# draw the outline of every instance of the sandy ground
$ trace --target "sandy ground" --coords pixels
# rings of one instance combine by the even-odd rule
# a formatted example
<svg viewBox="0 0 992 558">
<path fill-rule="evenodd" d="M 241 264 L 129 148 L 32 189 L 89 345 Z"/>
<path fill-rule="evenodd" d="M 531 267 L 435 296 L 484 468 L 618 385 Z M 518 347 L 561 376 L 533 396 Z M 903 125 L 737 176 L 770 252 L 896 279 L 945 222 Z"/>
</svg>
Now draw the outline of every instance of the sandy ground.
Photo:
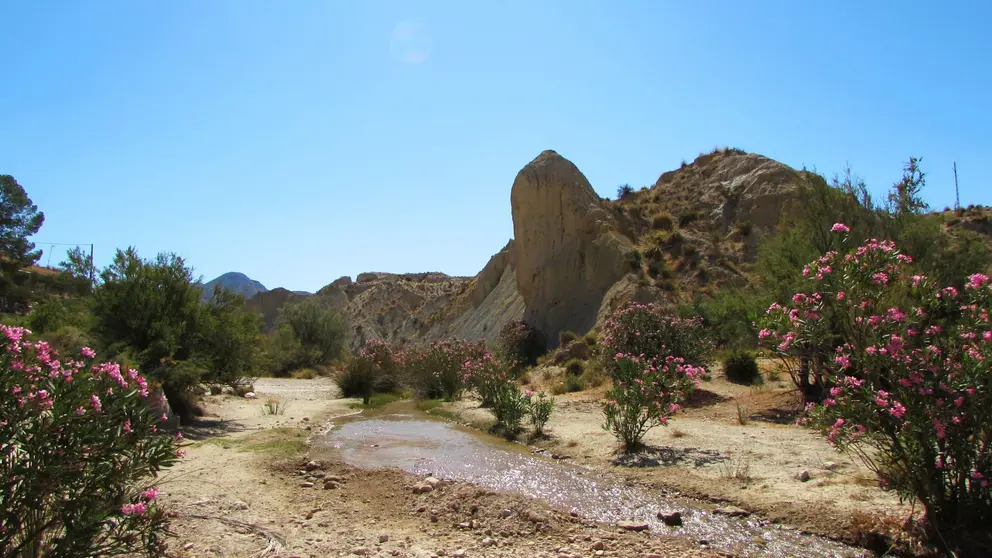
<svg viewBox="0 0 992 558">
<path fill-rule="evenodd" d="M 198 425 L 184 428 L 187 456 L 161 479 L 161 501 L 171 518 L 170 555 L 177 557 L 233 557 L 426 556 L 718 556 L 684 540 L 630 532 L 588 523 L 521 497 L 494 493 L 466 484 L 452 484 L 426 494 L 413 494 L 412 487 L 423 480 L 398 471 L 364 471 L 333 462 L 307 465 L 308 438 L 319 432 L 327 419 L 352 413 L 351 400 L 338 400 L 333 385 L 327 380 L 260 380 L 254 385 L 259 399 L 249 400 L 228 395 L 206 397 L 204 403 L 209 415 Z M 265 414 L 262 409 L 271 398 L 285 406 L 284 414 Z"/>
<path fill-rule="evenodd" d="M 601 403 L 606 387 L 588 391 L 557 396 L 555 412 L 547 428 L 550 439 L 530 443 L 578 462 L 640 481 L 679 491 L 684 495 L 716 502 L 730 502 L 770 521 L 780 521 L 812 532 L 851 542 L 864 542 L 861 531 L 884 519 L 885 524 L 900 523 L 911 514 L 911 508 L 879 489 L 872 473 L 859 463 L 838 452 L 816 432 L 794 424 L 802 403 L 786 377 L 781 381 L 769 381 L 757 388 L 728 383 L 717 370 L 711 382 L 702 382 L 691 403 L 665 427 L 654 428 L 644 439 L 648 448 L 639 458 L 622 460 L 629 466 L 617 466 L 618 449 L 613 435 L 602 429 Z M 482 428 L 493 419 L 476 401 L 466 400 L 447 406 L 465 422 Z M 738 406 L 747 419 L 745 425 L 738 421 Z"/>
</svg>

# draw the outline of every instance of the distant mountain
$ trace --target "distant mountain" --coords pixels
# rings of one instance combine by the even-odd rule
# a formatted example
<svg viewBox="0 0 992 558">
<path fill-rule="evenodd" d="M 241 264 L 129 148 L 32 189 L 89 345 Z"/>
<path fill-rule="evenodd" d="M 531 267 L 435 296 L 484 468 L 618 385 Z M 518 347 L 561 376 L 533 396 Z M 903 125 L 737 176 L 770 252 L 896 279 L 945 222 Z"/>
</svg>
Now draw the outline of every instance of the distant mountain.
<svg viewBox="0 0 992 558">
<path fill-rule="evenodd" d="M 215 286 L 218 285 L 226 289 L 242 295 L 247 299 L 252 297 L 260 292 L 267 292 L 268 290 L 263 284 L 250 278 L 243 273 L 235 272 L 228 272 L 208 282 L 203 286 L 204 294 L 204 300 L 210 300 Z"/>
</svg>

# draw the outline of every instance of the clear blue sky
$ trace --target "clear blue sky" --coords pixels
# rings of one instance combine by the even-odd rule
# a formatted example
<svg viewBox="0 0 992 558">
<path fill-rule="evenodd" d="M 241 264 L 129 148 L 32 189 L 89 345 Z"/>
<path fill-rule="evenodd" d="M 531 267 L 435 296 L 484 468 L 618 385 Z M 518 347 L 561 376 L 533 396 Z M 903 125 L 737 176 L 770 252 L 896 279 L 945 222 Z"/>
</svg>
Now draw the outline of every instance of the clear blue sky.
<svg viewBox="0 0 992 558">
<path fill-rule="evenodd" d="M 849 165 L 879 193 L 897 179 L 908 156 L 921 156 L 930 180 L 925 195 L 932 206 L 953 205 L 952 160 L 958 162 L 962 202 L 992 204 L 988 174 L 992 161 L 992 3 L 909 1 L 565 1 L 537 0 L 496 2 L 175 0 L 167 2 L 6 0 L 0 3 L 0 173 L 13 174 L 47 216 L 37 241 L 95 243 L 98 266 L 107 263 L 115 248 L 135 245 L 145 257 L 162 250 L 181 253 L 206 279 L 236 269 L 268 285 L 313 291 L 341 276 L 367 271 L 436 271 L 474 275 L 513 234 L 508 192 L 517 171 L 544 149 L 554 149 L 577 164 L 600 194 L 612 196 L 622 182 L 640 186 L 717 145 L 734 146 L 831 175 Z"/>
</svg>

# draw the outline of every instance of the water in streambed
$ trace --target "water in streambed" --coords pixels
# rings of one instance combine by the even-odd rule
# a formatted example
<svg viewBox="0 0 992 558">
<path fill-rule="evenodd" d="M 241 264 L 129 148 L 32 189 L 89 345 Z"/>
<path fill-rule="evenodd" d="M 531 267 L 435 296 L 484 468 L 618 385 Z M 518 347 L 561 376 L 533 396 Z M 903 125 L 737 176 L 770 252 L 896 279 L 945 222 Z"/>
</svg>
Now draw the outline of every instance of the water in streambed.
<svg viewBox="0 0 992 558">
<path fill-rule="evenodd" d="M 574 510 L 582 517 L 595 521 L 609 523 L 626 520 L 650 523 L 651 532 L 683 535 L 694 540 L 707 541 L 711 548 L 730 551 L 739 556 L 812 557 L 849 557 L 871 555 L 865 551 L 843 545 L 825 538 L 802 534 L 747 518 L 733 518 L 710 513 L 698 502 L 669 496 L 643 487 L 631 487 L 619 479 L 584 467 L 532 455 L 521 444 L 508 444 L 480 433 L 420 417 L 418 413 L 397 413 L 372 417 L 355 416 L 337 420 L 325 437 L 317 442 L 318 448 L 335 453 L 350 465 L 368 468 L 394 467 L 416 474 L 432 473 L 436 477 L 468 482 L 496 490 L 517 493 L 544 501 L 559 509 Z M 682 512 L 683 526 L 667 527 L 655 516 L 660 509 L 677 509 Z"/>
</svg>

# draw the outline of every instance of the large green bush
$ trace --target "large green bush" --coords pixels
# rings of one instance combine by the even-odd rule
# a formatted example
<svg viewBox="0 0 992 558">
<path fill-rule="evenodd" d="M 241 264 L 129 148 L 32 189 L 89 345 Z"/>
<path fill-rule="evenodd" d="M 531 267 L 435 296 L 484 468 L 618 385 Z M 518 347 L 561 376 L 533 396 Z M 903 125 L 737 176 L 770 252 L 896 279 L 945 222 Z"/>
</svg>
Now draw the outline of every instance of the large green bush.
<svg viewBox="0 0 992 558">
<path fill-rule="evenodd" d="M 198 348 L 202 343 L 198 326 L 201 316 L 201 291 L 194 283 L 191 269 L 187 267 L 183 259 L 173 254 L 160 254 L 152 261 L 142 260 L 134 248 L 117 251 L 112 263 L 101 273 L 102 283 L 94 292 L 93 305 L 94 332 L 112 356 L 128 352 L 135 360 L 141 370 L 161 382 L 171 409 L 185 421 L 194 416 L 195 410 L 189 399 L 190 390 L 201 380 L 203 369 L 195 360 Z"/>
<path fill-rule="evenodd" d="M 724 358 L 723 363 L 724 373 L 728 381 L 739 384 L 750 385 L 763 383 L 763 379 L 754 353 L 749 351 L 737 349 L 732 351 Z"/>
<path fill-rule="evenodd" d="M 986 274 L 971 274 L 963 290 L 941 284 L 920 272 L 892 241 L 870 240 L 854 249 L 828 252 L 805 267 L 799 289 L 786 305 L 773 304 L 758 336 L 784 356 L 793 373 L 804 381 L 811 376 L 823 399 L 809 404 L 804 422 L 821 429 L 838 448 L 851 451 L 881 477 L 885 486 L 921 503 L 926 512 L 926 521 L 938 545 L 971 555 L 988 556 L 992 549 L 988 526 L 992 520 L 992 454 L 989 441 L 992 434 L 992 367 L 992 286 Z M 849 227 L 838 222 L 832 229 L 841 241 L 851 242 Z"/>
<path fill-rule="evenodd" d="M 64 355 L 61 359 L 46 343 L 29 341 L 27 330 L 0 325 L 0 445 L 0 556 L 43 556 L 73 558 L 81 556 L 154 555 L 164 549 L 165 516 L 155 503 L 157 491 L 151 484 L 156 474 L 175 463 L 177 439 L 155 431 L 159 418 L 153 414 L 147 382 L 136 370 L 123 370 L 115 363 L 96 363 L 94 351 L 84 348 L 80 357 Z"/>
<path fill-rule="evenodd" d="M 290 329 L 301 346 L 293 359 L 293 366 L 298 368 L 311 367 L 329 363 L 341 357 L 345 350 L 348 332 L 347 323 L 340 312 L 329 306 L 318 297 L 310 296 L 298 302 L 285 306 L 281 311 L 279 321 Z"/>
<path fill-rule="evenodd" d="M 219 289 L 210 303 L 203 303 L 200 287 L 194 282 L 192 272 L 183 259 L 173 254 L 160 254 L 153 260 L 143 260 L 133 248 L 118 251 L 112 263 L 101 274 L 102 282 L 94 291 L 92 299 L 92 333 L 112 356 L 130 359 L 139 369 L 160 382 L 172 410 L 186 423 L 198 412 L 191 395 L 194 387 L 202 382 L 213 382 L 235 386 L 250 382 L 260 366 L 259 335 L 261 324 L 257 317 L 244 311 L 242 297 Z"/>
</svg>

